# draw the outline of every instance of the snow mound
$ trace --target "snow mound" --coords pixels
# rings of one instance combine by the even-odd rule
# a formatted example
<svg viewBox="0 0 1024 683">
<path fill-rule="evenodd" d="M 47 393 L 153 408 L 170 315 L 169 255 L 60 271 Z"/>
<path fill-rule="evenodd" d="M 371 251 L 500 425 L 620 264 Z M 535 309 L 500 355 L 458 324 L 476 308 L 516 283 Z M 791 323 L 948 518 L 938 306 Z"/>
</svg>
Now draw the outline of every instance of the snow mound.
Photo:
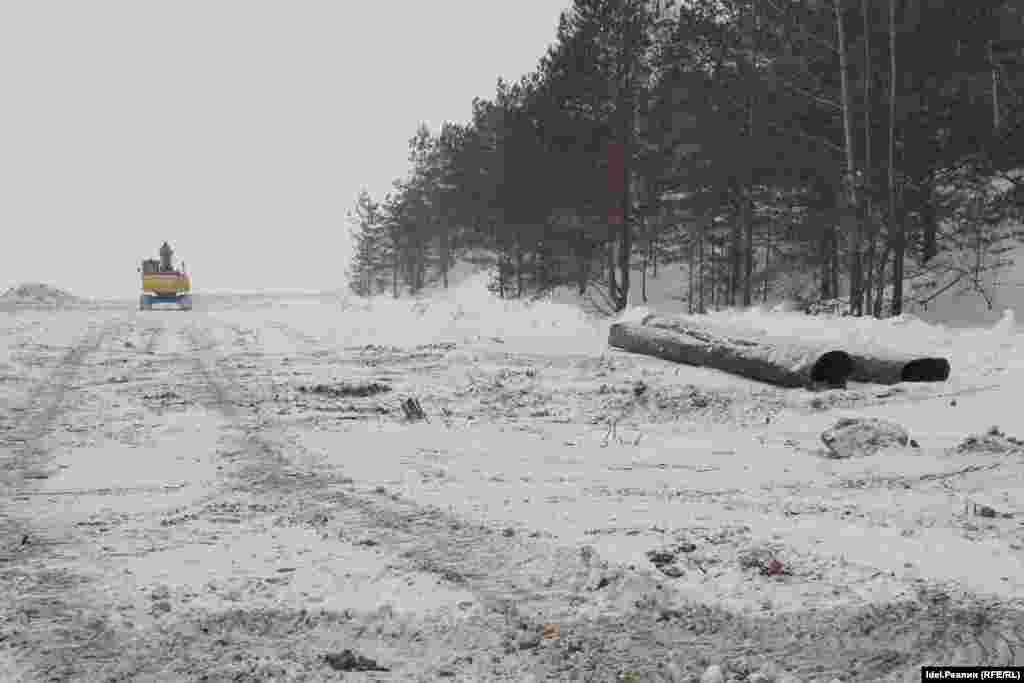
<svg viewBox="0 0 1024 683">
<path fill-rule="evenodd" d="M 506 349 L 524 352 L 603 352 L 607 345 L 607 324 L 591 319 L 576 306 L 554 302 L 549 299 L 502 299 L 488 290 L 489 275 L 481 273 L 464 279 L 459 285 L 447 289 L 433 288 L 416 297 L 395 299 L 385 294 L 369 298 L 347 295 L 336 303 L 344 314 L 345 325 L 330 332 L 340 344 L 355 346 L 369 344 L 404 347 L 446 342 L 467 343 L 484 340 L 500 341 Z"/>
<path fill-rule="evenodd" d="M 1016 328 L 1015 314 L 1013 309 L 1007 308 L 1004 311 L 1000 320 L 992 328 L 993 332 L 1004 334 L 1012 334 Z"/>
<path fill-rule="evenodd" d="M 17 305 L 64 306 L 83 302 L 83 300 L 64 290 L 42 283 L 24 283 L 8 290 L 0 296 L 0 302 Z"/>
</svg>

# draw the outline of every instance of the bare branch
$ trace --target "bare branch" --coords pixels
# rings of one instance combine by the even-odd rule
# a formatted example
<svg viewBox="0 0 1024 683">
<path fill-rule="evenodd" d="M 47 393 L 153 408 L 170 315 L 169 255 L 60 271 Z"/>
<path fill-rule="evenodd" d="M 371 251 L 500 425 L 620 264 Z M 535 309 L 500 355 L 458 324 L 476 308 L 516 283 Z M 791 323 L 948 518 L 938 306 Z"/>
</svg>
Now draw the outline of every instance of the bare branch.
<svg viewBox="0 0 1024 683">
<path fill-rule="evenodd" d="M 838 47 L 833 43 L 825 40 L 817 36 L 799 25 L 799 21 L 793 21 L 790 28 L 794 28 L 802 35 L 806 38 L 837 55 L 839 54 Z M 762 0 L 765 2 L 779 13 L 780 15 L 788 18 L 790 15 L 782 8 L 772 0 Z"/>
<path fill-rule="evenodd" d="M 788 89 L 795 93 L 803 96 L 825 106 L 830 107 L 838 111 L 842 111 L 842 105 L 835 101 L 816 95 L 809 91 L 799 87 L 782 78 L 776 77 L 776 81 Z"/>
</svg>

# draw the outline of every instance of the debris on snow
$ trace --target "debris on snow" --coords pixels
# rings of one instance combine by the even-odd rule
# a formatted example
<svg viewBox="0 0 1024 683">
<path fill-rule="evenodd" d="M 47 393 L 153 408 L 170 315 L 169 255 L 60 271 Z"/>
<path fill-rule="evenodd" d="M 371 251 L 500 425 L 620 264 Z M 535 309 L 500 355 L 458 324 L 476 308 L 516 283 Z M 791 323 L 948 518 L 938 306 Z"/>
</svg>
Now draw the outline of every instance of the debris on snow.
<svg viewBox="0 0 1024 683">
<path fill-rule="evenodd" d="M 333 669 L 339 671 L 355 671 L 364 672 L 368 671 L 379 672 L 387 672 L 391 669 L 380 665 L 374 660 L 355 653 L 348 648 L 339 653 L 329 653 L 323 656 L 323 660 Z"/>
<path fill-rule="evenodd" d="M 418 400 L 415 397 L 411 397 L 404 400 L 401 405 L 406 418 L 409 422 L 428 420 L 424 411 Z"/>
<path fill-rule="evenodd" d="M 660 568 L 666 565 L 671 564 L 676 561 L 676 555 L 673 551 L 665 549 L 667 550 L 652 550 L 647 552 L 647 557 L 656 568 Z"/>
<path fill-rule="evenodd" d="M 849 300 L 835 298 L 823 300 L 812 301 L 801 307 L 803 312 L 808 315 L 815 316 L 832 316 L 847 317 L 852 315 L 849 304 Z"/>
<path fill-rule="evenodd" d="M 996 426 L 992 426 L 985 434 L 969 436 L 957 446 L 957 452 L 962 454 L 975 453 L 1004 454 L 1024 451 L 1024 441 L 1005 434 Z"/>
<path fill-rule="evenodd" d="M 391 391 L 391 386 L 376 382 L 352 384 L 344 383 L 335 386 L 323 384 L 318 384 L 311 386 L 302 386 L 298 389 L 304 393 L 310 393 L 328 396 L 333 398 L 350 397 L 364 398 Z"/>
<path fill-rule="evenodd" d="M 747 570 L 757 570 L 762 576 L 776 576 L 789 575 L 791 572 L 775 555 L 773 551 L 767 548 L 754 548 L 743 551 L 739 554 L 738 561 L 741 568 Z"/>
<path fill-rule="evenodd" d="M 975 515 L 988 518 L 993 518 L 997 516 L 996 510 L 990 506 L 986 505 L 974 505 L 974 511 Z"/>
<path fill-rule="evenodd" d="M 821 439 L 827 448 L 829 456 L 833 458 L 841 458 L 860 457 L 873 455 L 887 448 L 908 446 L 910 439 L 906 429 L 896 423 L 876 418 L 843 418 L 821 434 Z"/>
<path fill-rule="evenodd" d="M 154 401 L 165 407 L 172 405 L 185 405 L 188 401 L 172 390 L 166 390 L 158 392 L 145 394 L 143 398 L 148 401 Z"/>
</svg>

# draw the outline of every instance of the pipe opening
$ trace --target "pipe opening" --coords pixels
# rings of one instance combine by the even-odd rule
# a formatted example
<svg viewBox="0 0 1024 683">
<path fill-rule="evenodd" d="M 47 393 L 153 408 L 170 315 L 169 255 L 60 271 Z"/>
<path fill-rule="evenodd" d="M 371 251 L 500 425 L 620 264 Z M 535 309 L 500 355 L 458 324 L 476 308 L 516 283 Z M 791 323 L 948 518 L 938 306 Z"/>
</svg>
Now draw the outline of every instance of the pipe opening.
<svg viewBox="0 0 1024 683">
<path fill-rule="evenodd" d="M 818 359 L 811 370 L 811 380 L 816 383 L 823 383 L 831 387 L 840 388 L 845 387 L 846 383 L 853 371 L 853 359 L 847 352 L 835 350 L 827 352 Z"/>
<path fill-rule="evenodd" d="M 946 381 L 950 374 L 950 365 L 947 359 L 940 358 L 920 358 L 906 363 L 901 370 L 901 381 L 908 382 L 937 382 Z"/>
</svg>

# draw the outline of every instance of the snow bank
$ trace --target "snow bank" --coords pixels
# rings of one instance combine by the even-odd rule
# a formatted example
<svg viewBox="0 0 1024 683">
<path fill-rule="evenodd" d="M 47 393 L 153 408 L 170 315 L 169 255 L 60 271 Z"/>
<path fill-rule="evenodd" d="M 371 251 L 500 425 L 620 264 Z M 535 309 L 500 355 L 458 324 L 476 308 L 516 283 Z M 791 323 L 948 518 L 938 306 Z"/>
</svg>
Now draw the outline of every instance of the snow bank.
<svg viewBox="0 0 1024 683">
<path fill-rule="evenodd" d="M 299 310 L 294 315 L 301 316 L 301 328 L 314 333 L 324 333 L 341 346 L 378 345 L 404 347 L 441 343 L 501 342 L 507 349 L 523 352 L 578 352 L 601 353 L 607 346 L 607 324 L 589 317 L 578 307 L 546 300 L 536 301 L 501 299 L 487 290 L 488 275 L 478 274 L 447 290 L 435 288 L 417 297 L 396 299 L 385 295 L 368 298 L 345 295 L 335 305 L 340 314 L 328 320 L 312 321 Z M 283 319 L 287 319 L 289 312 L 283 311 Z"/>
<path fill-rule="evenodd" d="M 61 289 L 42 283 L 24 283 L 8 290 L 0 296 L 0 304 L 12 304 L 16 306 L 62 306 L 83 303 L 83 300 Z"/>
<path fill-rule="evenodd" d="M 587 314 L 579 302 L 558 294 L 535 301 L 500 298 L 488 290 L 489 273 L 480 272 L 447 289 L 435 287 L 414 298 L 394 298 L 388 295 L 365 298 L 345 293 L 308 299 L 304 302 L 326 304 L 297 306 L 298 298 L 278 299 L 274 319 L 339 347 L 376 345 L 408 348 L 422 345 L 445 343 L 467 344 L 480 343 L 495 344 L 510 352 L 577 354 L 600 354 L 608 352 L 608 330 L 614 322 L 640 320 L 649 313 L 679 313 L 672 301 L 630 307 L 615 317 L 603 317 Z M 881 347 L 914 354 L 937 355 L 949 359 L 955 377 L 983 376 L 1011 369 L 1024 369 L 1024 338 L 1010 308 L 996 325 L 986 328 L 952 327 L 926 322 L 911 313 L 883 321 L 869 317 L 812 316 L 774 304 L 743 310 L 729 309 L 702 316 L 708 324 L 738 328 L 752 335 L 795 336 L 824 345 L 868 349 Z"/>
<path fill-rule="evenodd" d="M 948 358 L 952 365 L 954 374 L 989 374 L 994 371 L 1024 368 L 1024 338 L 1011 310 L 1007 310 L 1000 321 L 990 328 L 954 328 L 926 322 L 910 314 L 881 320 L 870 317 L 809 316 L 801 313 L 754 308 L 749 310 L 727 310 L 706 315 L 709 321 L 746 328 L 754 332 L 761 331 L 769 335 L 793 335 L 813 341 L 865 348 L 888 348 L 897 351 L 925 355 L 936 354 Z"/>
</svg>

